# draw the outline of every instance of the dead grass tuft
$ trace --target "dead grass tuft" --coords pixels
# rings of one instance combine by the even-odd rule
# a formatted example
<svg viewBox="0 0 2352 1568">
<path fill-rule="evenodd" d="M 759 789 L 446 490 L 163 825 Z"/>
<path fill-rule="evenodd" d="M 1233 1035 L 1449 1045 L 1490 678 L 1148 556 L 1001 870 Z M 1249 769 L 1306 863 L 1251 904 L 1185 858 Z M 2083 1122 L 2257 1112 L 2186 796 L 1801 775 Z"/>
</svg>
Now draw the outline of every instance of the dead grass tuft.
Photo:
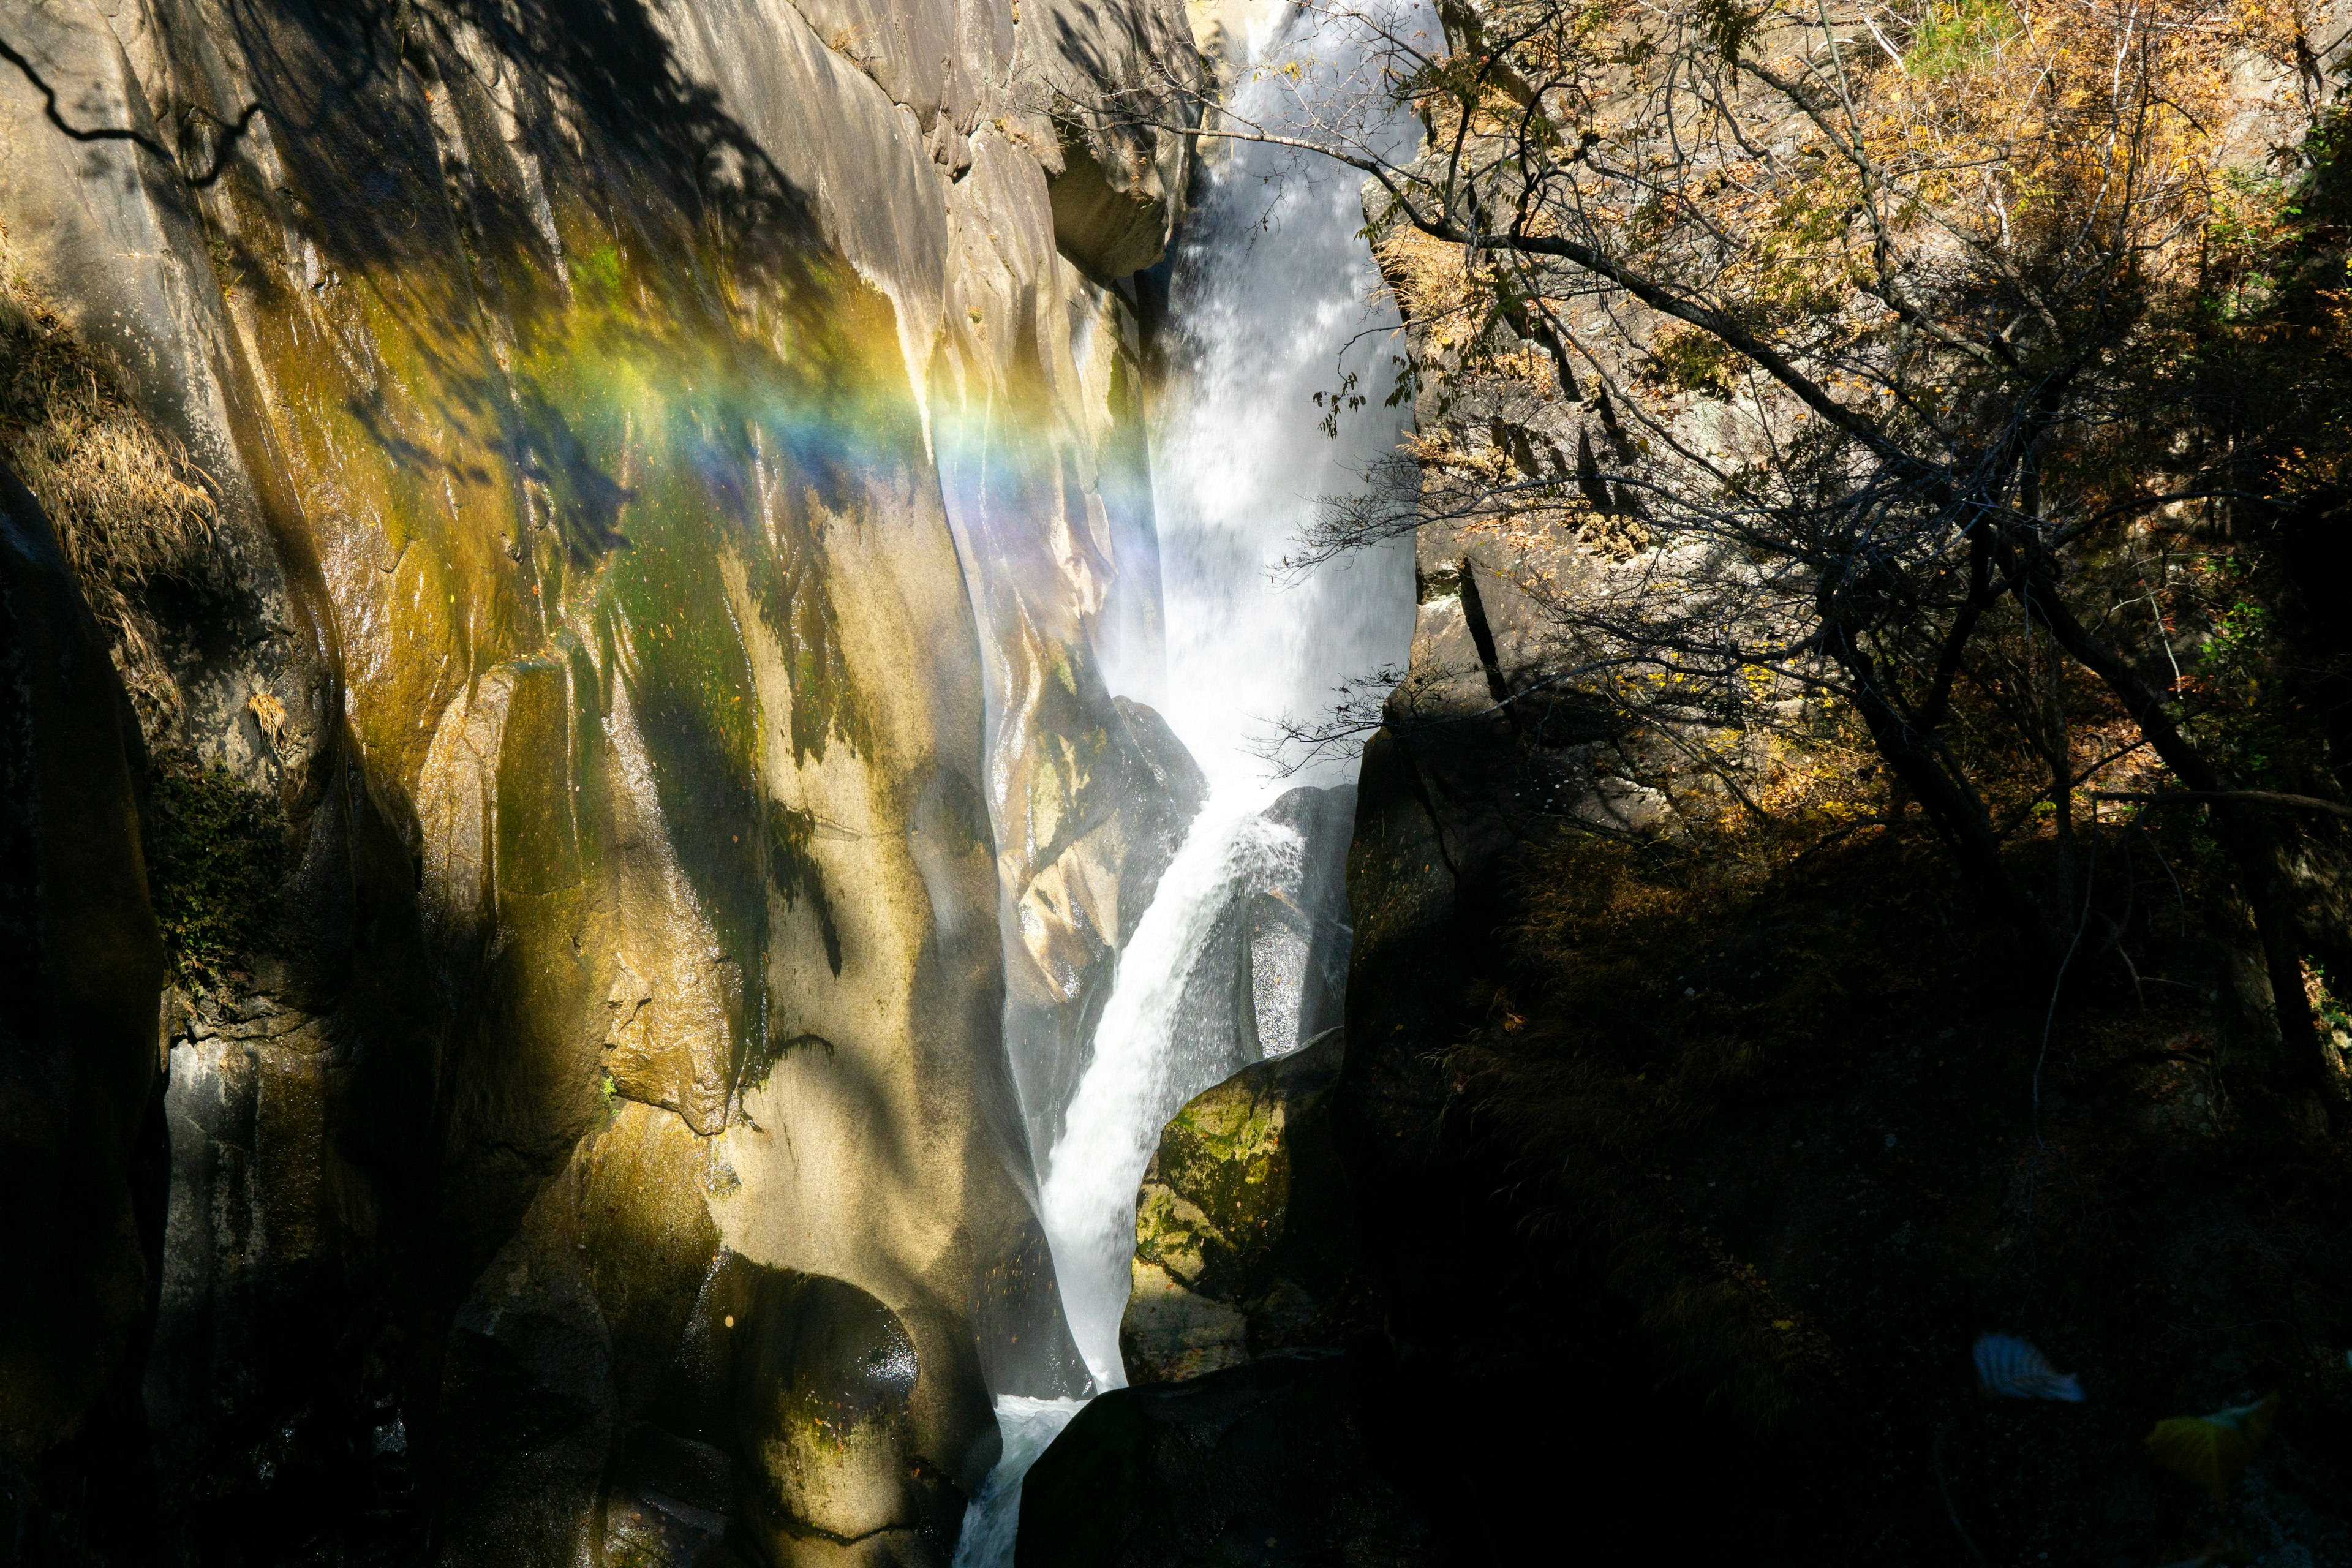
<svg viewBox="0 0 2352 1568">
<path fill-rule="evenodd" d="M 86 598 L 114 644 L 116 661 L 152 733 L 155 720 L 176 706 L 176 694 L 160 657 L 154 624 L 142 608 L 142 591 L 152 578 L 189 572 L 203 561 L 213 539 L 218 510 L 207 477 L 136 408 L 112 363 L 82 342 L 24 277 L 0 229 L 0 449 L 43 507 Z"/>
</svg>

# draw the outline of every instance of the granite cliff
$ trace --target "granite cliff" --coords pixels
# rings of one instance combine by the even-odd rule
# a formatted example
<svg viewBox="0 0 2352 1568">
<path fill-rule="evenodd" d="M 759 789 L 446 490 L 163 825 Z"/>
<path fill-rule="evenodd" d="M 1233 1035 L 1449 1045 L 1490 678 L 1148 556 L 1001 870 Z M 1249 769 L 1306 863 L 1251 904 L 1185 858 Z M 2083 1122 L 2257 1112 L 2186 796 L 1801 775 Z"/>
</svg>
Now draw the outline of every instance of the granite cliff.
<svg viewBox="0 0 2352 1568">
<path fill-rule="evenodd" d="M 0 360 L 5 531 L 6 1008 L 0 1163 L 24 1235 L 0 1311 L 0 1426 L 9 1537 L 24 1561 L 947 1562 L 962 1510 L 998 1451 L 989 1395 L 1079 1388 L 1036 1215 L 1032 1129 L 1052 1121 L 1055 1075 L 1191 805 L 1181 745 L 1099 678 L 1097 643 L 1154 635 L 1134 272 L 1165 246 L 1187 177 L 1183 138 L 1055 119 L 1055 104 L 1202 69 L 1173 6 L 991 0 L 304 5 L 36 0 L 0 18 Z"/>
</svg>

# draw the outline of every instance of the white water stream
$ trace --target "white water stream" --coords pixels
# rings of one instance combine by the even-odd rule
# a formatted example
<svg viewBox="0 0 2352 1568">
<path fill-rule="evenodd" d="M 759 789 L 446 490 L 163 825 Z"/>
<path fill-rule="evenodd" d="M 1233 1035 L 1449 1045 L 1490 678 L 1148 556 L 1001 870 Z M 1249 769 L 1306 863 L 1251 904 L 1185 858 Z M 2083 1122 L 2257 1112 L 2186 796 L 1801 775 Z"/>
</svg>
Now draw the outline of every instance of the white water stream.
<svg viewBox="0 0 2352 1568">
<path fill-rule="evenodd" d="M 1072 1101 L 1065 1134 L 1055 1149 L 1041 1195 L 1044 1224 L 1054 1250 L 1062 1300 L 1073 1336 L 1098 1391 L 1125 1385 L 1118 1332 L 1129 1291 L 1129 1258 L 1134 1251 L 1137 1189 L 1166 1121 L 1191 1098 L 1213 1084 L 1223 1069 L 1216 1061 L 1190 1060 L 1175 1047 L 1176 1012 L 1192 964 L 1235 889 L 1296 864 L 1303 845 L 1298 834 L 1259 816 L 1261 789 L 1241 787 L 1217 791 L 1197 817 L 1120 958 L 1115 986 L 1097 1030 L 1094 1056 Z"/>
<path fill-rule="evenodd" d="M 1167 382 L 1158 400 L 1151 457 L 1166 631 L 1166 668 L 1108 665 L 1109 685 L 1158 706 L 1209 779 L 1212 791 L 1126 947 L 1061 1139 L 1046 1158 L 1040 1205 L 1071 1331 L 1098 1392 L 1126 1385 L 1117 1335 L 1129 1289 L 1137 1188 L 1166 1121 L 1229 1069 L 1180 1049 L 1177 1012 L 1196 958 L 1237 889 L 1297 865 L 1300 836 L 1259 816 L 1284 787 L 1350 782 L 1353 765 L 1332 758 L 1284 780 L 1264 754 L 1276 721 L 1316 717 L 1344 680 L 1403 662 L 1412 623 L 1412 560 L 1407 541 L 1337 563 L 1297 583 L 1277 583 L 1272 569 L 1310 518 L 1318 497 L 1356 489 L 1362 466 L 1395 447 L 1405 419 L 1382 405 L 1402 346 L 1365 240 L 1358 175 L 1339 163 L 1271 146 L 1229 143 L 1207 181 L 1171 265 Z M 1309 120 L 1344 119 L 1382 154 L 1409 152 L 1412 125 L 1380 103 L 1365 24 L 1345 15 L 1278 5 L 1259 11 L 1265 30 L 1249 39 L 1253 62 L 1302 67 L 1246 76 L 1230 97 L 1234 113 L 1280 134 L 1314 134 Z M 997 1406 L 1005 1453 L 968 1517 L 956 1568 L 1010 1568 L 1022 1474 L 1084 1402 L 1004 1398 Z M 1327 436 L 1313 394 L 1330 391 L 1349 371 L 1369 400 Z M 1390 20 L 1423 15 L 1422 0 L 1398 0 L 1382 7 Z"/>
</svg>

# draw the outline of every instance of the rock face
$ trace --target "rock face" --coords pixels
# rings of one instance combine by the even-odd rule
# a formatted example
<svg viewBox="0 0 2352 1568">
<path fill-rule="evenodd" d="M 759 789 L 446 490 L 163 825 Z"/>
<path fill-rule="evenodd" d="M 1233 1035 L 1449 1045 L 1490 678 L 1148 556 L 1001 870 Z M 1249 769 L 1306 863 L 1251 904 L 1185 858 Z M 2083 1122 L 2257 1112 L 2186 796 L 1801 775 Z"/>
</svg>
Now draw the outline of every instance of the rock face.
<svg viewBox="0 0 2352 1568">
<path fill-rule="evenodd" d="M 1038 26 L 1055 45 L 1041 73 L 1062 163 L 1050 185 L 1055 231 L 1069 254 L 1097 278 L 1129 275 L 1158 260 L 1173 231 L 1188 170 L 1184 139 L 1168 128 L 1193 123 L 1207 72 L 1195 53 L 1187 17 L 1176 7 L 1103 6 L 1078 0 L 1034 0 Z"/>
<path fill-rule="evenodd" d="M 1171 1055 L 1192 1082 L 1218 1081 L 1265 1058 L 1287 1054 L 1307 1038 L 1339 1022 L 1349 942 L 1344 868 L 1347 830 L 1355 795 L 1351 785 L 1328 789 L 1303 787 L 1286 793 L 1260 815 L 1285 832 L 1275 837 L 1275 848 L 1231 884 L 1191 959 L 1171 1025 Z"/>
<path fill-rule="evenodd" d="M 0 27 L 25 64 L 0 77 L 0 219 L 9 309 L 96 366 L 211 498 L 204 558 L 126 588 L 163 701 L 126 738 L 103 645 L 9 491 L 9 812 L 13 988 L 6 1156 L 57 1215 L 32 1301 L 0 1392 L 13 1463 L 31 1463 L 84 1419 L 151 1417 L 186 1560 L 414 1559 L 429 1537 L 453 1563 L 704 1560 L 942 1562 L 996 1447 L 991 1393 L 1065 1393 L 1076 1376 L 1035 1216 L 1030 1130 L 1054 1112 L 1029 1037 L 1082 1040 L 1091 983 L 1136 917 L 1199 792 L 1164 725 L 1108 695 L 1093 648 L 1127 559 L 1150 560 L 1134 314 L 1114 280 L 1154 258 L 1183 184 L 1181 137 L 1089 141 L 1081 183 L 1035 84 L 1180 79 L 1197 69 L 1176 8 L 1145 0 L 1026 18 L 996 0 L 437 3 L 392 9 L 46 0 Z M 159 1223 L 144 1275 L 128 1187 L 142 1126 L 153 1129 Z M 15 1489 L 0 1514 L 65 1531 L 53 1493 Z M 160 984 L 167 1084 L 150 1093 Z"/>
<path fill-rule="evenodd" d="M 1005 882 L 1021 889 L 1007 945 L 1008 996 L 1005 1028 L 1033 1149 L 1045 1152 L 1059 1138 L 1066 1109 L 1090 1058 L 1093 1031 L 1110 993 L 1117 954 L 1129 938 L 1206 794 L 1205 781 L 1165 722 L 1150 708 L 1102 693 L 1100 707 L 1055 700 L 1032 731 L 1053 744 L 1013 762 L 1033 829 L 1045 832 L 1044 842 L 1003 850 Z M 1074 695 L 1056 685 L 1050 699 Z"/>
<path fill-rule="evenodd" d="M 1024 1481 L 1015 1560 L 1021 1568 L 1171 1568 L 1177 1564 L 1265 1564 L 1303 1562 L 1358 1565 L 1453 1563 L 1418 1499 L 1386 1466 L 1412 1450 L 1381 1403 L 1386 1371 L 1372 1359 L 1325 1352 L 1287 1352 L 1181 1384 L 1113 1391 L 1088 1404 L 1033 1468 Z"/>
<path fill-rule="evenodd" d="M 136 1156 L 154 1142 L 150 1089 L 155 1075 L 154 1016 L 163 955 L 147 896 L 140 826 L 144 756 L 130 704 L 41 510 L 4 461 L 0 463 L 0 1183 L 13 1198 L 12 1279 L 0 1293 L 0 1458 L 23 1465 L 82 1430 L 137 1359 L 136 1338 L 148 1315 L 156 1215 L 141 1212 L 131 1185 Z"/>
<path fill-rule="evenodd" d="M 1354 1220 L 1334 1142 L 1328 1102 L 1341 1065 L 1344 1032 L 1334 1027 L 1294 1053 L 1253 1065 L 1190 1102 L 1166 1127 L 1139 1189 L 1132 1291 L 1121 1325 L 1121 1353 L 1129 1378 L 1137 1386 L 1174 1381 L 1232 1366 L 1276 1348 L 1341 1343 L 1355 1284 Z"/>
<path fill-rule="evenodd" d="M 1296 884 L 1262 890 L 1246 910 L 1247 988 L 1260 1047 L 1265 1056 L 1283 1056 L 1342 1023 L 1352 932 L 1345 874 L 1358 794 L 1353 784 L 1326 788 L 1300 787 L 1285 794 L 1265 814 L 1299 835 L 1301 847 Z"/>
</svg>

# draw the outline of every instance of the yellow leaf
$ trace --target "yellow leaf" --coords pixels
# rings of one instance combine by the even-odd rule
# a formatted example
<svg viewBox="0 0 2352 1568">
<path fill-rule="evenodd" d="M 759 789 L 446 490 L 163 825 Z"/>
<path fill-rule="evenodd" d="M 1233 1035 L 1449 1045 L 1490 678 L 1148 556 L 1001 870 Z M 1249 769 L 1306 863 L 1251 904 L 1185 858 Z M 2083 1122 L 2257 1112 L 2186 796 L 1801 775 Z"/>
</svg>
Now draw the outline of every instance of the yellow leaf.
<svg viewBox="0 0 2352 1568">
<path fill-rule="evenodd" d="M 2209 1490 L 2218 1503 L 2225 1503 L 2227 1485 L 2246 1468 L 2271 1429 L 2280 1401 L 2275 1393 L 2256 1404 L 2227 1409 L 2203 1416 L 2172 1418 L 2158 1422 L 2144 1442 L 2153 1458 L 2160 1464 Z"/>
</svg>

